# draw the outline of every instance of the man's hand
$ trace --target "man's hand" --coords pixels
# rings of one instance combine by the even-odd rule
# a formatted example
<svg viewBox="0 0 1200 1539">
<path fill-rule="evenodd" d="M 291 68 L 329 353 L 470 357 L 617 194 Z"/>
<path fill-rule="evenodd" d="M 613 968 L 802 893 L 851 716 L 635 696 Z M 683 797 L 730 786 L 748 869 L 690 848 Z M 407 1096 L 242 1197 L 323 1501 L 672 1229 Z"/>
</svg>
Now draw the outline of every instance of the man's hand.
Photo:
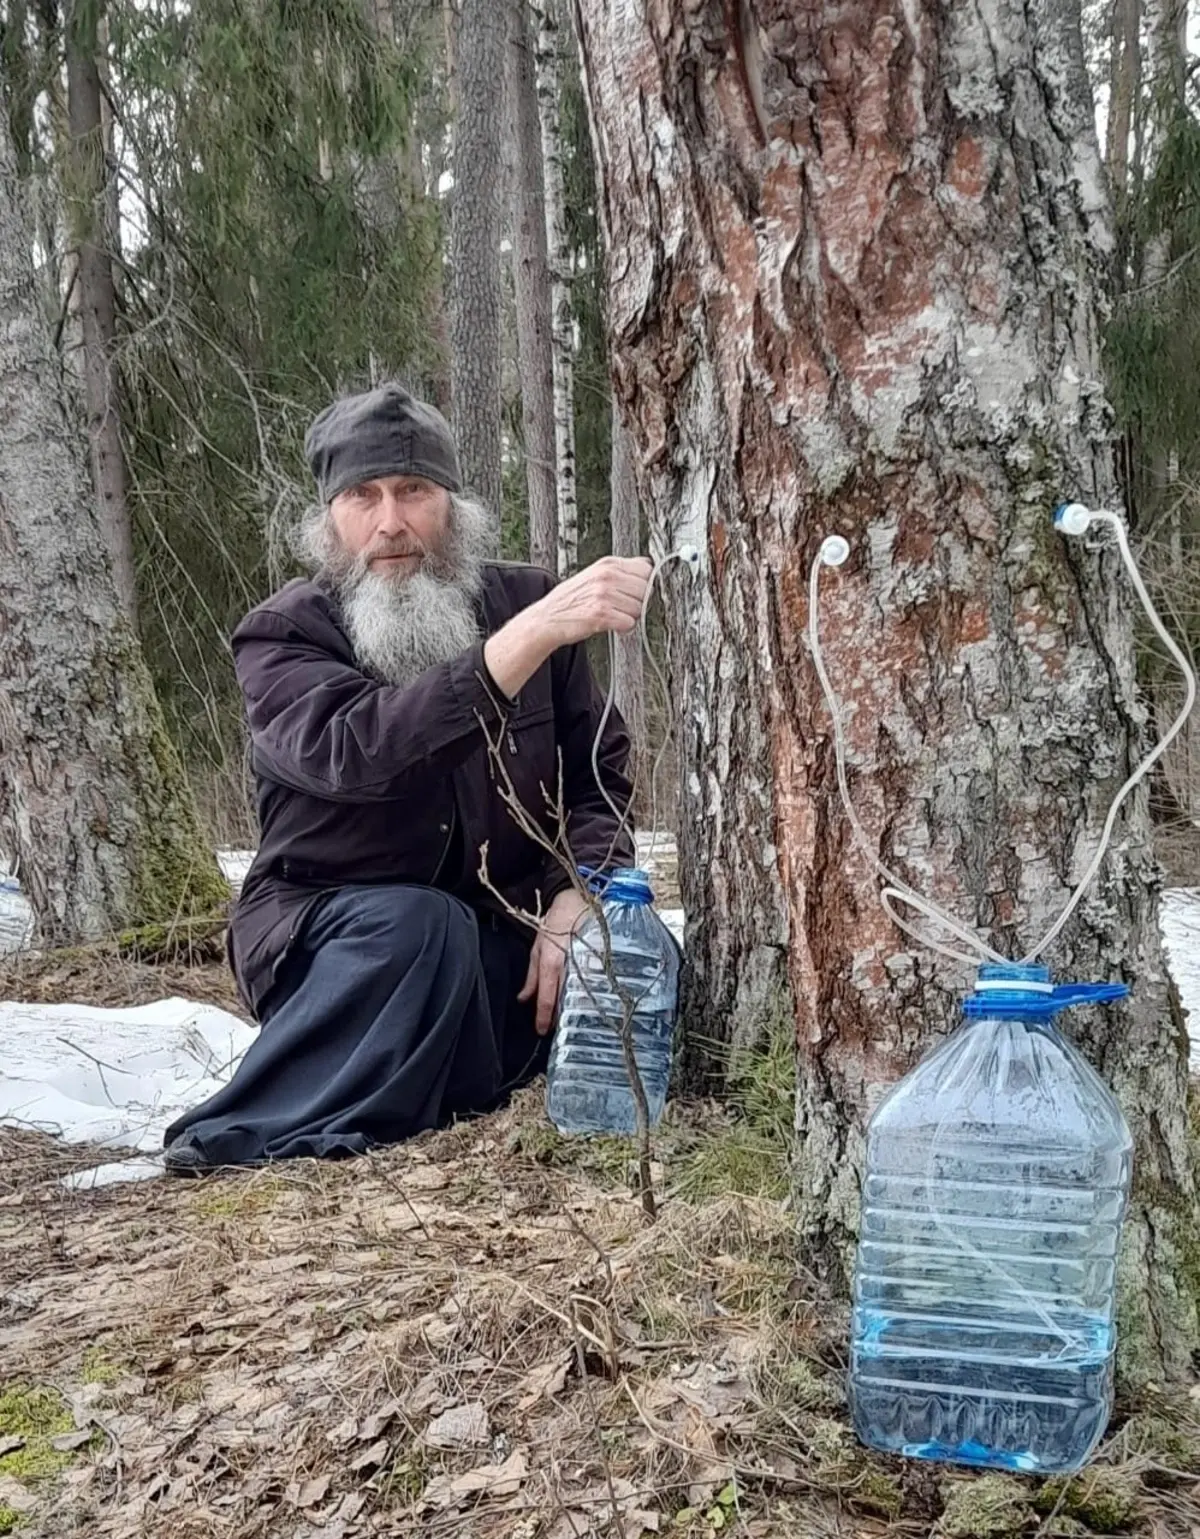
<svg viewBox="0 0 1200 1539">
<path fill-rule="evenodd" d="M 628 633 L 633 630 L 641 616 L 653 570 L 652 563 L 646 558 L 605 557 L 558 585 L 524 613 L 528 621 L 534 621 L 555 647 L 583 641 L 604 632 Z"/>
<path fill-rule="evenodd" d="M 546 1035 L 552 1028 L 572 933 L 589 910 L 587 900 L 573 889 L 566 889 L 553 900 L 543 919 L 532 949 L 526 980 L 518 996 L 518 1001 L 525 1002 L 536 997 L 535 1028 L 539 1035 Z"/>
<path fill-rule="evenodd" d="M 637 624 L 644 606 L 654 566 L 648 559 L 605 557 L 555 587 L 541 599 L 518 614 L 485 642 L 484 657 L 490 676 L 506 695 L 514 697 L 546 660 L 561 646 L 578 643 L 605 632 L 630 633 Z"/>
</svg>

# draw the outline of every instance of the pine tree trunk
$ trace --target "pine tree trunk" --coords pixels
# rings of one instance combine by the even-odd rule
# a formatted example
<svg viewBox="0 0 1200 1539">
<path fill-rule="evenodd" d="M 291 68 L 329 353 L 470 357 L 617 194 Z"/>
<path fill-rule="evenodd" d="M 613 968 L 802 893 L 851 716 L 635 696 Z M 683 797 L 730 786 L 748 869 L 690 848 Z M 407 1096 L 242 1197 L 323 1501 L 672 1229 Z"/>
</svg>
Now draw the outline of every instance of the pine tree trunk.
<svg viewBox="0 0 1200 1539">
<path fill-rule="evenodd" d="M 641 553 L 641 519 L 632 443 L 621 418 L 615 397 L 612 408 L 610 500 L 611 546 L 614 556 L 634 556 Z M 615 701 L 629 729 L 636 761 L 636 784 L 644 795 L 648 789 L 646 770 L 648 751 L 646 724 L 642 643 L 640 629 L 616 639 L 616 672 Z"/>
<path fill-rule="evenodd" d="M 16 859 L 45 944 L 94 938 L 129 925 L 175 920 L 210 911 L 228 894 L 211 852 L 202 839 L 181 765 L 169 739 L 131 621 L 117 597 L 109 557 L 82 466 L 82 448 L 61 395 L 57 362 L 35 289 L 30 240 L 6 117 L 0 113 L 0 414 L 6 427 L 0 437 L 0 849 Z"/>
<path fill-rule="evenodd" d="M 551 285 L 546 242 L 546 222 L 541 135 L 527 0 L 509 0 L 510 32 L 507 54 L 508 116 L 513 147 L 513 268 L 529 524 L 530 562 L 553 571 L 557 568 L 557 507 L 556 444 L 551 327 Z"/>
<path fill-rule="evenodd" d="M 1093 282 L 1111 241 L 1076 8 L 1062 0 L 1028 8 L 809 4 L 790 8 L 765 0 L 701 0 L 687 12 L 576 0 L 610 250 L 610 312 L 618 388 L 646 470 L 647 514 L 666 549 L 687 538 L 708 553 L 704 596 L 680 579 L 667 585 L 684 759 L 680 823 L 690 980 L 686 1008 L 695 1033 L 745 1040 L 781 1014 L 795 1020 L 798 1045 L 796 1208 L 804 1263 L 845 1287 L 856 1233 L 865 1120 L 872 1105 L 956 1020 L 965 974 L 898 934 L 879 904 L 874 874 L 852 843 L 836 790 L 829 724 L 805 639 L 809 566 L 828 532 L 850 540 L 850 563 L 822 578 L 822 637 L 845 712 L 852 794 L 883 859 L 1009 955 L 1022 955 L 1052 922 L 1095 847 L 1109 801 L 1143 745 L 1145 712 L 1136 695 L 1130 589 L 1114 558 L 1069 543 L 1051 528 L 1051 509 L 1066 495 L 1102 503 L 1110 497 L 1110 422 L 1101 382 Z M 1134 1189 L 1122 1260 L 1122 1365 L 1132 1380 L 1185 1374 L 1197 1338 L 1195 1181 L 1186 1107 L 1187 1041 L 1164 981 L 1145 790 L 1128 805 L 1100 881 L 1048 958 L 1061 979 L 1128 979 L 1134 999 L 1071 1027 L 1123 1103 L 1137 1142 Z"/>
<path fill-rule="evenodd" d="M 561 577 L 570 574 L 578 565 L 578 521 L 574 427 L 574 323 L 571 301 L 572 261 L 567 229 L 560 116 L 560 0 L 531 0 L 536 21 L 535 59 L 537 100 L 541 127 L 545 199 L 546 239 L 552 286 L 553 407 L 557 473 L 558 570 Z"/>
<path fill-rule="evenodd" d="M 92 0 L 73 0 L 65 27 L 70 151 L 68 177 L 72 237 L 77 250 L 77 295 L 82 326 L 84 384 L 93 479 L 102 530 L 112 556 L 114 578 L 119 598 L 136 625 L 136 595 L 132 532 L 128 503 L 126 466 L 122 444 L 119 387 L 115 358 L 116 334 L 116 298 L 113 262 L 108 242 L 112 180 L 106 155 L 98 53 L 99 6 Z"/>
<path fill-rule="evenodd" d="M 500 253 L 502 76 L 507 25 L 506 7 L 494 0 L 463 0 L 456 44 L 455 72 L 458 109 L 455 133 L 452 232 L 451 395 L 453 425 L 465 482 L 499 520 L 501 501 Z"/>
</svg>

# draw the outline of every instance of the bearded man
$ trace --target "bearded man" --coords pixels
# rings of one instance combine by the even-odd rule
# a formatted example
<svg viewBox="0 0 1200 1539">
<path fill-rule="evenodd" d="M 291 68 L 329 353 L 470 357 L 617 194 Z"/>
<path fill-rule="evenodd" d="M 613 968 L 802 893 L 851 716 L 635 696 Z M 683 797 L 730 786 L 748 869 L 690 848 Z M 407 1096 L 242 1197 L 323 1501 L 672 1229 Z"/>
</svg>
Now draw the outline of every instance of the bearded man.
<svg viewBox="0 0 1200 1539">
<path fill-rule="evenodd" d="M 321 496 L 300 537 L 314 576 L 291 582 L 248 614 L 233 635 L 233 652 L 248 716 L 261 837 L 230 926 L 230 958 L 242 995 L 263 1028 L 226 1089 L 167 1129 L 167 1168 L 181 1174 L 278 1158 L 357 1154 L 485 1108 L 544 1068 L 569 937 L 586 906 L 561 862 L 519 826 L 500 794 L 507 790 L 554 842 L 562 802 L 570 860 L 600 869 L 632 862 L 632 840 L 611 810 L 628 806 L 628 737 L 615 712 L 600 735 L 603 707 L 582 644 L 594 634 L 631 631 L 639 619 L 652 570 L 648 561 L 605 559 L 559 585 L 541 569 L 490 560 L 491 524 L 482 507 L 463 496 L 455 446 L 442 415 L 395 384 L 334 402 L 314 420 L 304 447 Z M 536 931 L 512 918 L 514 910 L 543 915 Z"/>
</svg>

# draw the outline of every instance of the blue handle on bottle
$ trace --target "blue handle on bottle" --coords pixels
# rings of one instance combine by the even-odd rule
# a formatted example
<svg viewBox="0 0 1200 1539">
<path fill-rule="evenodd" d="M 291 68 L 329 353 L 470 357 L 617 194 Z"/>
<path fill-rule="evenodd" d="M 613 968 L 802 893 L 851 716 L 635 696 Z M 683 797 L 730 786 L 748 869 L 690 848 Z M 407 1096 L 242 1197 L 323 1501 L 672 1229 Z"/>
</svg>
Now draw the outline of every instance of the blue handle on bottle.
<svg viewBox="0 0 1200 1539">
<path fill-rule="evenodd" d="M 1056 986 L 1051 997 L 1056 1009 L 1112 1002 L 1126 998 L 1130 991 L 1127 985 L 1119 983 L 1076 983 Z"/>
<path fill-rule="evenodd" d="M 611 880 L 611 873 L 599 872 L 589 866 L 580 865 L 576 868 L 579 876 L 583 878 L 588 889 L 593 895 L 602 896 L 605 892 Z"/>
<path fill-rule="evenodd" d="M 1051 986 L 1049 969 L 1041 965 L 1007 964 L 985 964 L 980 968 L 977 990 L 964 1000 L 963 1009 L 968 1018 L 993 1017 L 1051 1019 L 1066 1008 L 1114 1002 L 1129 996 L 1129 987 L 1122 983 L 1070 983 Z"/>
</svg>

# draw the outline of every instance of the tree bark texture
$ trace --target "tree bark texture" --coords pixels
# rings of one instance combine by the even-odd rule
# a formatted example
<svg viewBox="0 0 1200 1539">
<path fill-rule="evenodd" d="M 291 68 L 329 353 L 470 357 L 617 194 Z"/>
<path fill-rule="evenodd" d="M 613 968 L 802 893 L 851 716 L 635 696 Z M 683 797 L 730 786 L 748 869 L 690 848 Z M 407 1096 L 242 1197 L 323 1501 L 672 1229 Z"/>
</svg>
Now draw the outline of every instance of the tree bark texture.
<svg viewBox="0 0 1200 1539">
<path fill-rule="evenodd" d="M 529 525 L 530 562 L 554 572 L 557 568 L 557 495 L 550 271 L 548 262 L 541 131 L 532 51 L 531 16 L 527 0 L 509 0 L 510 33 L 507 52 L 508 110 L 514 154 L 512 223 L 514 234 L 512 256 Z"/>
<path fill-rule="evenodd" d="M 452 197 L 451 415 L 465 483 L 487 506 L 499 524 L 501 502 L 501 394 L 500 293 L 501 139 L 502 85 L 508 8 L 494 0 L 463 0 L 456 41 L 457 116 L 454 146 L 454 185 Z"/>
<path fill-rule="evenodd" d="M 30 240 L 6 115 L 0 114 L 0 477 L 0 849 L 16 860 L 45 944 L 93 939 L 129 925 L 173 920 L 212 910 L 228 893 L 200 831 L 182 768 L 167 733 L 131 620 L 116 594 L 110 559 L 82 463 L 83 442 L 60 394 L 60 376 L 48 329 L 35 289 Z"/>
<path fill-rule="evenodd" d="M 567 231 L 560 107 L 562 27 L 561 0 L 531 0 L 536 21 L 535 59 L 537 100 L 541 126 L 547 248 L 552 285 L 551 294 L 553 370 L 553 405 L 556 458 L 558 523 L 558 569 L 560 577 L 570 574 L 578 565 L 578 517 L 574 423 L 574 321 L 571 301 L 572 257 Z"/>
<path fill-rule="evenodd" d="M 122 446 L 119 387 L 116 363 L 116 296 L 112 253 L 109 245 L 112 171 L 107 155 L 99 63 L 99 7 L 95 0 L 73 0 L 65 27 L 69 126 L 68 203 L 73 241 L 77 250 L 77 285 L 83 349 L 82 367 L 93 480 L 103 534 L 112 555 L 113 573 L 119 598 L 136 625 L 135 568 L 125 460 Z"/>
<path fill-rule="evenodd" d="M 619 406 L 614 396 L 612 411 L 610 501 L 611 545 L 613 555 L 630 557 L 642 554 L 640 506 L 631 438 L 621 419 Z M 635 757 L 636 782 L 643 797 L 648 794 L 648 750 L 646 724 L 644 663 L 640 628 L 631 633 L 615 637 L 615 701 L 629 729 Z"/>
<path fill-rule="evenodd" d="M 1112 242 L 1076 10 L 1071 4 L 946 6 L 927 0 L 699 0 L 689 5 L 576 0 L 608 241 L 615 384 L 640 450 L 642 495 L 658 549 L 692 539 L 708 556 L 703 592 L 677 575 L 665 583 L 684 761 L 680 829 L 690 979 L 685 1004 L 690 1031 L 746 1041 L 774 1016 L 794 1019 L 798 1044 L 796 1207 L 805 1262 L 845 1287 L 856 1233 L 865 1119 L 881 1094 L 957 1021 L 965 974 L 899 934 L 880 906 L 873 871 L 852 843 L 836 790 L 830 724 L 806 643 L 809 565 L 829 532 L 850 540 L 851 561 L 821 579 L 821 633 L 844 713 L 852 794 L 881 856 L 918 889 L 1018 957 L 1042 936 L 1093 853 L 1108 804 L 1144 743 L 1146 716 L 1135 687 L 1130 589 L 1110 548 L 1090 550 L 1055 533 L 1050 510 L 1066 496 L 1102 503 L 1110 497 L 1110 420 L 1100 379 L 1094 277 Z M 1048 957 L 1060 978 L 1128 979 L 1131 1004 L 1070 1025 L 1123 1103 L 1137 1141 L 1134 1191 L 1122 1258 L 1122 1363 L 1130 1378 L 1185 1373 L 1196 1338 L 1194 1172 L 1186 1109 L 1186 1037 L 1167 998 L 1144 789 L 1127 807 L 1101 877 Z"/>
</svg>

